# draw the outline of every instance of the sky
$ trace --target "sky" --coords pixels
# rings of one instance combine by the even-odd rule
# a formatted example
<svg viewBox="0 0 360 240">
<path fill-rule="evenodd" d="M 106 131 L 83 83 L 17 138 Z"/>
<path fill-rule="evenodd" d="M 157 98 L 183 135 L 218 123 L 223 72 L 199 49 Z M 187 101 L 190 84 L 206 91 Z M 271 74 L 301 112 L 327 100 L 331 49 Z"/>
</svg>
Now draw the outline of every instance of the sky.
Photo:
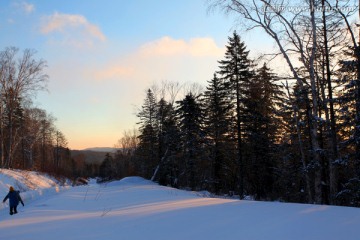
<svg viewBox="0 0 360 240">
<path fill-rule="evenodd" d="M 206 0 L 134 0 L 130 1 L 72 0 L 53 1 L 43 0 L 0 0 L 0 51 L 10 46 L 18 47 L 21 51 L 25 49 L 35 49 L 37 53 L 34 58 L 46 60 L 48 67 L 44 70 L 49 76 L 47 91 L 38 92 L 33 102 L 38 107 L 44 109 L 56 118 L 55 126 L 65 135 L 70 149 L 83 149 L 91 147 L 113 147 L 126 131 L 136 128 L 138 120 L 136 113 L 143 103 L 146 90 L 154 84 L 160 85 L 163 81 L 176 82 L 183 84 L 197 83 L 205 87 L 218 67 L 217 61 L 223 58 L 226 44 L 236 27 L 232 18 L 219 12 L 208 12 Z M 241 33 L 242 39 L 255 56 L 264 48 L 272 48 L 272 43 L 265 44 L 264 38 L 260 37 L 255 33 L 249 34 Z"/>
</svg>

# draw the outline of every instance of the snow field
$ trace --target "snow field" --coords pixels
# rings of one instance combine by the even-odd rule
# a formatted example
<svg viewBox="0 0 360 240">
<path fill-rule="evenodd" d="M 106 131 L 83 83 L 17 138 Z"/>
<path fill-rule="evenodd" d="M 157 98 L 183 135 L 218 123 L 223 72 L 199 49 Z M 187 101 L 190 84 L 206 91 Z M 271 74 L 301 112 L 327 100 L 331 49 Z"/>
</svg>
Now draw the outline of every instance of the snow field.
<svg viewBox="0 0 360 240">
<path fill-rule="evenodd" d="M 9 216 L 7 210 L 0 210 L 0 223 L 1 239 L 51 239 L 55 240 L 70 239 L 124 239 L 128 240 L 147 239 L 161 240 L 178 239 L 199 239 L 210 240 L 215 239 L 260 240 L 322 240 L 343 239 L 352 240 L 359 239 L 360 233 L 360 209 L 354 208 L 300 204 L 293 204 L 270 202 L 242 201 L 234 199 L 228 199 L 200 197 L 198 193 L 179 190 L 161 186 L 147 180 L 137 177 L 130 177 L 123 180 L 101 185 L 91 184 L 87 186 L 71 187 L 66 191 L 54 192 L 25 204 L 25 208 L 20 207 L 20 214 Z"/>
</svg>

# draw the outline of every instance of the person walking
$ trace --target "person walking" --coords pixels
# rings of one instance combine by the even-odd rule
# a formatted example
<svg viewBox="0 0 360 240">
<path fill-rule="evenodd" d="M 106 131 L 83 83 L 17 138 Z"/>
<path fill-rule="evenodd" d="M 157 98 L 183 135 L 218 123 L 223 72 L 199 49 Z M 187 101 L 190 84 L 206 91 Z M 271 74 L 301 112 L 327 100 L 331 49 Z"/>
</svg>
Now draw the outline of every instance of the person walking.
<svg viewBox="0 0 360 240">
<path fill-rule="evenodd" d="M 5 197 L 3 201 L 4 204 L 6 200 L 9 199 L 10 215 L 16 214 L 17 212 L 17 207 L 20 201 L 23 206 L 24 206 L 23 200 L 21 199 L 20 195 L 20 191 L 15 191 L 13 187 L 11 186 L 10 185 L 9 192 Z"/>
</svg>

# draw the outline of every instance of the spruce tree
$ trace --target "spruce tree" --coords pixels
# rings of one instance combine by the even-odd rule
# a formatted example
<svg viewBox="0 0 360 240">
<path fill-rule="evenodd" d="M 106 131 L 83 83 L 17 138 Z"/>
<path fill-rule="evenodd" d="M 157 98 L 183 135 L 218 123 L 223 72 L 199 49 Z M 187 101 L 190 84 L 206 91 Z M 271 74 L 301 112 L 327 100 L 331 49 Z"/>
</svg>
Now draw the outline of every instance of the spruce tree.
<svg viewBox="0 0 360 240">
<path fill-rule="evenodd" d="M 210 147 L 210 159 L 212 163 L 212 188 L 215 193 L 218 194 L 225 191 L 225 186 L 228 179 L 226 179 L 227 171 L 234 168 L 226 163 L 231 162 L 231 156 L 228 151 L 232 144 L 229 138 L 231 130 L 231 122 L 233 105 L 228 97 L 227 90 L 223 79 L 218 78 L 215 73 L 213 77 L 208 83 L 208 85 L 204 94 L 205 114 L 205 130 Z"/>
<path fill-rule="evenodd" d="M 99 168 L 99 175 L 101 179 L 102 182 L 108 181 L 112 180 L 116 178 L 116 173 L 117 169 L 116 169 L 114 160 L 112 156 L 108 153 L 107 153 L 104 159 Z"/>
<path fill-rule="evenodd" d="M 338 95 L 337 103 L 338 113 L 338 131 L 340 139 L 340 154 L 344 157 L 337 161 L 340 170 L 339 177 L 339 183 L 341 184 L 342 188 L 336 198 L 337 203 L 341 205 L 349 204 L 353 206 L 360 207 L 360 159 L 358 158 L 359 152 L 358 146 L 360 141 L 358 121 L 358 114 L 357 102 L 358 94 L 357 92 L 359 87 L 358 84 L 359 80 L 357 79 L 358 69 L 358 63 L 356 57 L 354 60 L 351 50 L 345 52 L 341 65 L 337 73 L 339 78 L 338 82 L 341 86 Z"/>
<path fill-rule="evenodd" d="M 243 158 L 242 135 L 243 134 L 242 127 L 242 123 L 243 121 L 242 116 L 244 109 L 244 99 L 247 93 L 249 82 L 252 76 L 251 66 L 251 62 L 248 56 L 250 52 L 246 50 L 245 43 L 241 41 L 240 37 L 235 31 L 232 37 L 229 37 L 228 45 L 226 46 L 225 59 L 220 61 L 219 62 L 219 73 L 225 82 L 225 86 L 229 89 L 228 96 L 234 101 L 236 116 L 236 126 L 237 156 L 239 171 L 239 189 L 238 189 L 240 198 L 244 198 L 244 165 Z"/>
<path fill-rule="evenodd" d="M 158 141 L 158 154 L 159 158 L 158 169 L 159 173 L 155 173 L 159 176 L 153 176 L 155 180 L 155 178 L 159 179 L 159 183 L 163 185 L 167 185 L 176 186 L 177 178 L 177 170 L 176 155 L 179 147 L 178 146 L 179 133 L 178 129 L 176 125 L 176 114 L 173 105 L 169 103 L 162 98 L 158 103 L 157 111 Z"/>
<path fill-rule="evenodd" d="M 137 152 L 140 157 L 139 159 L 140 163 L 140 172 L 145 176 L 149 177 L 152 175 L 157 163 L 158 151 L 157 152 L 158 144 L 158 127 L 156 119 L 157 117 L 157 106 L 155 97 L 152 91 L 148 89 L 144 103 L 141 110 L 137 115 L 140 119 L 140 125 L 139 129 L 140 133 L 139 138 L 140 142 L 138 147 Z"/>
<path fill-rule="evenodd" d="M 256 75 L 249 83 L 248 96 L 244 100 L 245 109 L 244 112 L 244 144 L 247 150 L 246 167 L 247 165 L 247 184 L 249 187 L 249 192 L 257 199 L 268 199 L 273 190 L 273 186 L 275 181 L 273 172 L 277 167 L 276 157 L 277 147 L 276 143 L 281 139 L 280 132 L 282 124 L 279 111 L 283 104 L 284 100 L 283 98 L 284 94 L 280 85 L 275 84 L 275 76 L 268 67 L 264 64 L 261 68 L 257 70 Z"/>
<path fill-rule="evenodd" d="M 179 120 L 180 138 L 181 146 L 185 165 L 183 167 L 186 185 L 195 191 L 200 176 L 198 174 L 198 162 L 200 158 L 202 150 L 202 146 L 204 135 L 202 128 L 203 122 L 203 112 L 200 104 L 197 98 L 192 93 L 188 93 L 183 100 L 177 102 L 178 106 L 177 110 L 178 122 Z"/>
</svg>

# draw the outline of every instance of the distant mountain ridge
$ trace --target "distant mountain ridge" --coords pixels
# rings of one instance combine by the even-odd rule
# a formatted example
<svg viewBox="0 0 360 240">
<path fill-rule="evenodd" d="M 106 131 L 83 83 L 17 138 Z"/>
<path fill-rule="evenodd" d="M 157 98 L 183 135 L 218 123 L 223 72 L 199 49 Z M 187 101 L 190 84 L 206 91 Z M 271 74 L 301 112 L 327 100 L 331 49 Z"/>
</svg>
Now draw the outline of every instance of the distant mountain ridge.
<svg viewBox="0 0 360 240">
<path fill-rule="evenodd" d="M 95 147 L 91 148 L 87 148 L 83 150 L 71 150 L 71 157 L 76 161 L 84 161 L 89 164 L 101 164 L 105 158 L 107 153 L 113 154 L 118 150 L 120 149 L 118 148 L 104 147 Z"/>
<path fill-rule="evenodd" d="M 99 152 L 114 153 L 121 148 L 107 147 L 90 147 L 92 148 L 87 148 L 80 151 L 92 151 Z"/>
</svg>

